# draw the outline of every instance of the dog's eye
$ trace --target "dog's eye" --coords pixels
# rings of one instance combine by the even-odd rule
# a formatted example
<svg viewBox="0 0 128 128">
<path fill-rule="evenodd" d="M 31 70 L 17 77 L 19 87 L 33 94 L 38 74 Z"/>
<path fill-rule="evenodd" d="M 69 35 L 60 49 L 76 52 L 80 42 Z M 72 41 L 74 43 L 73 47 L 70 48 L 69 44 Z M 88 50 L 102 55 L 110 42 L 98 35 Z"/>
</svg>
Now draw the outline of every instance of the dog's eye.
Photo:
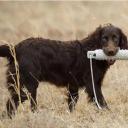
<svg viewBox="0 0 128 128">
<path fill-rule="evenodd" d="M 115 35 L 114 34 L 112 38 L 113 40 L 113 41 L 118 43 L 119 41 L 118 37 Z"/>
<path fill-rule="evenodd" d="M 103 42 L 107 42 L 108 41 L 108 37 L 104 36 L 103 38 L 102 36 L 102 40 Z"/>
</svg>

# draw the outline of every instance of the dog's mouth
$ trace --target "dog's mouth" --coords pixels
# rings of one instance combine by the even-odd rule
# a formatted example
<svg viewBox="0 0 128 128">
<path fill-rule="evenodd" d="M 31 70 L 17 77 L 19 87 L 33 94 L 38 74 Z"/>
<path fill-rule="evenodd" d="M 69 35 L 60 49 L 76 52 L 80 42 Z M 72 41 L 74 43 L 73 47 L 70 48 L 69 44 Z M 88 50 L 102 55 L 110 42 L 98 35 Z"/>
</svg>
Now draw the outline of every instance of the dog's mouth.
<svg viewBox="0 0 128 128">
<path fill-rule="evenodd" d="M 108 65 L 113 65 L 115 62 L 115 60 L 113 59 L 108 59 L 107 61 Z"/>
<path fill-rule="evenodd" d="M 104 49 L 104 52 L 107 57 L 108 55 L 108 57 L 107 61 L 108 65 L 113 65 L 114 64 L 116 60 L 112 58 L 114 57 L 112 56 L 115 56 L 118 50 L 118 49 L 110 51 L 111 50 L 108 50 Z"/>
</svg>

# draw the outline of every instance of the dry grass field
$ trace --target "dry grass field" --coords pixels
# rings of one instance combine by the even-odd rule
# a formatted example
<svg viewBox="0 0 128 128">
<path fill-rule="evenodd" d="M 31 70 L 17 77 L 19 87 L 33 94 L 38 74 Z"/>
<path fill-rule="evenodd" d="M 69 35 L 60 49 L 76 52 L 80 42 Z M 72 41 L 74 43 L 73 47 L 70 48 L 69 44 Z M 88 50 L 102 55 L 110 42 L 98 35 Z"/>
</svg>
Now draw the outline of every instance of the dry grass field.
<svg viewBox="0 0 128 128">
<path fill-rule="evenodd" d="M 20 106 L 15 117 L 11 120 L 6 117 L 2 117 L 2 113 L 5 109 L 5 104 L 7 99 L 9 95 L 6 86 L 6 82 L 5 75 L 7 60 L 3 58 L 0 58 L 0 124 L 0 128 L 127 128 L 128 126 L 128 61 L 117 61 L 108 71 L 103 82 L 103 92 L 111 110 L 109 111 L 105 110 L 101 111 L 97 109 L 94 105 L 87 102 L 87 95 L 80 89 L 80 98 L 75 110 L 73 113 L 69 113 L 67 104 L 66 99 L 66 88 L 57 88 L 51 84 L 42 82 L 38 89 L 38 112 L 32 113 L 29 109 L 29 102 L 24 103 L 24 105 Z M 0 2 L 0 39 L 8 42 L 14 44 L 16 44 L 22 40 L 31 37 L 42 37 L 54 39 L 65 40 L 81 39 L 87 36 L 91 32 L 95 30 L 95 28 L 101 24 L 111 23 L 118 26 L 122 28 L 124 32 L 128 35 L 128 2 Z M 4 44 L 2 40 L 0 44 Z"/>
</svg>

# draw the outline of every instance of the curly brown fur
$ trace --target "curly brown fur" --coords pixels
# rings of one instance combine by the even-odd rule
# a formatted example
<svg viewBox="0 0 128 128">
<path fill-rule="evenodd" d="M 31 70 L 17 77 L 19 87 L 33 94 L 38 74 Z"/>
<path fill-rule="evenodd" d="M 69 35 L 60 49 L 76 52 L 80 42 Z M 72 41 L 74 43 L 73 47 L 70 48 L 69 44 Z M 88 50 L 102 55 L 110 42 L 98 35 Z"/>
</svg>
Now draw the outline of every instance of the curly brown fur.
<svg viewBox="0 0 128 128">
<path fill-rule="evenodd" d="M 70 93 L 68 95 L 68 102 L 70 111 L 72 111 L 79 97 L 78 92 L 79 88 L 85 87 L 89 97 L 92 102 L 94 97 L 92 85 L 90 70 L 90 65 L 89 60 L 86 55 L 88 50 L 103 49 L 106 55 L 115 55 L 119 48 L 123 49 L 127 49 L 127 39 L 123 32 L 118 28 L 112 25 L 108 25 L 101 27 L 103 26 L 98 27 L 95 31 L 86 38 L 82 40 L 68 41 L 59 41 L 40 38 L 30 38 L 25 40 L 21 42 L 15 46 L 16 56 L 19 65 L 20 81 L 20 93 L 21 103 L 28 99 L 26 95 L 21 88 L 26 87 L 32 98 L 31 103 L 31 109 L 34 111 L 36 108 L 37 103 L 36 98 L 37 89 L 38 85 L 38 81 L 47 81 L 54 84 L 59 87 L 63 86 L 68 88 Z M 9 84 L 14 84 L 14 80 L 11 75 L 8 74 L 11 72 L 16 81 L 15 72 L 16 74 L 15 68 L 14 61 L 10 53 L 9 48 L 5 45 L 0 46 L 0 56 L 7 57 L 9 61 L 7 75 L 7 86 L 9 91 L 11 95 L 11 99 L 9 99 L 7 103 L 7 107 L 8 115 L 12 115 L 14 113 L 14 109 L 12 104 L 12 100 L 16 108 L 18 107 L 19 101 L 18 95 L 14 88 Z M 101 61 L 93 60 L 94 77 L 95 83 L 96 92 L 99 103 L 101 107 L 107 107 L 107 104 L 103 96 L 101 89 L 102 82 L 105 74 L 107 70 L 112 63 L 108 61 Z"/>
</svg>

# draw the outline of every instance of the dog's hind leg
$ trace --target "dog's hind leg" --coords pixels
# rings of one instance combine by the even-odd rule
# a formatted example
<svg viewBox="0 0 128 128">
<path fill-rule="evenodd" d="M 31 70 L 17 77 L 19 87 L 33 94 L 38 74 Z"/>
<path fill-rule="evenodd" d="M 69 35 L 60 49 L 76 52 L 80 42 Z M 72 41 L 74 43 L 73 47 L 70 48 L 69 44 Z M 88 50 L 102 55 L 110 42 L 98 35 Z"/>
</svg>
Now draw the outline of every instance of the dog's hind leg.
<svg viewBox="0 0 128 128">
<path fill-rule="evenodd" d="M 79 97 L 78 90 L 77 86 L 76 88 L 75 88 L 69 85 L 68 91 L 69 89 L 68 100 L 68 104 L 70 112 L 72 112 L 74 109 Z"/>
<path fill-rule="evenodd" d="M 36 80 L 35 76 L 30 73 L 26 73 L 22 75 L 23 77 L 22 81 L 21 79 L 22 83 L 28 92 L 26 95 L 27 95 L 28 98 L 29 96 L 31 106 L 31 110 L 34 112 L 37 108 L 37 102 L 36 98 L 37 92 L 37 88 L 39 83 L 37 79 Z"/>
<path fill-rule="evenodd" d="M 18 95 L 14 95 L 9 99 L 8 100 L 6 104 L 7 112 L 7 113 L 10 118 L 11 118 L 11 116 L 15 114 L 15 110 L 16 111 L 19 104 L 19 102 Z"/>
<path fill-rule="evenodd" d="M 7 112 L 8 115 L 11 119 L 11 116 L 15 114 L 15 110 L 16 111 L 19 104 L 19 99 L 20 95 L 19 97 L 17 90 L 18 91 L 16 83 L 16 75 L 11 74 L 10 75 L 8 71 L 7 73 L 7 86 L 10 93 L 10 97 L 7 102 L 6 104 Z"/>
<path fill-rule="evenodd" d="M 28 90 L 30 94 L 30 101 L 31 107 L 31 111 L 34 112 L 37 110 L 37 102 L 36 98 L 37 94 L 37 86 L 34 86 L 33 89 L 28 89 Z"/>
<path fill-rule="evenodd" d="M 6 104 L 7 112 L 8 116 L 11 118 L 11 116 L 15 114 L 15 112 L 17 109 L 19 105 L 19 103 L 23 103 L 24 101 L 28 99 L 26 94 L 23 92 L 21 88 L 20 87 L 20 91 L 19 89 L 20 93 L 18 93 L 16 87 L 14 86 L 9 86 L 8 89 L 10 93 L 10 97 L 7 102 Z"/>
</svg>

